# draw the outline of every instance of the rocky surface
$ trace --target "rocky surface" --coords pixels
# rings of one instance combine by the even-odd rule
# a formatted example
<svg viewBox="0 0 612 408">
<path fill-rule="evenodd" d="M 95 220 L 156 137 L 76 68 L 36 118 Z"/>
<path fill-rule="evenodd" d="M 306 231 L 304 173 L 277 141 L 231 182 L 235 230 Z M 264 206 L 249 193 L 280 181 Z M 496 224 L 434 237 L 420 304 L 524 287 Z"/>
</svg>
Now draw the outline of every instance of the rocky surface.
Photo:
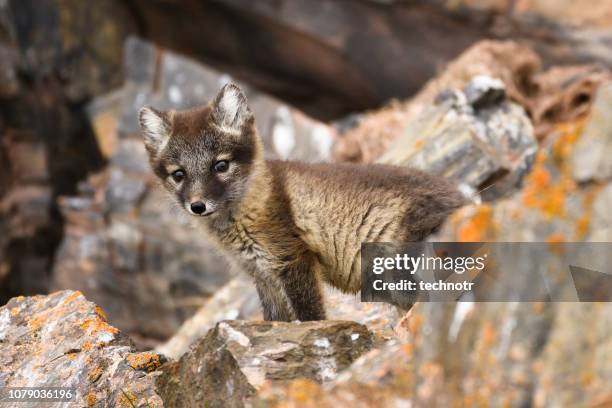
<svg viewBox="0 0 612 408">
<path fill-rule="evenodd" d="M 156 351 L 173 358 L 178 358 L 188 350 L 189 346 L 202 337 L 220 321 L 229 319 L 250 320 L 262 320 L 262 314 L 254 285 L 246 275 L 242 273 L 229 282 L 212 297 L 189 319 L 180 328 L 167 342 L 157 347 Z M 393 306 L 380 303 L 360 303 L 358 296 L 345 295 L 329 287 L 326 286 L 325 301 L 329 318 L 335 320 L 350 320 L 367 326 L 374 334 L 375 341 L 379 342 L 393 335 L 393 328 L 398 322 L 401 316 Z"/>
<path fill-rule="evenodd" d="M 20 294 L 46 293 L 49 289 L 54 256 L 63 234 L 63 222 L 56 203 L 58 195 L 75 193 L 77 181 L 84 179 L 88 173 L 99 170 L 104 163 L 83 109 L 84 100 L 97 94 L 108 91 L 121 84 L 121 51 L 124 38 L 131 29 L 124 6 L 110 7 L 116 2 L 103 0 L 97 4 L 102 13 L 94 12 L 80 1 L 55 2 L 46 1 L 5 1 L 0 3 L 0 179 L 0 303 L 4 304 L 10 297 Z"/>
<path fill-rule="evenodd" d="M 232 355 L 225 345 L 216 343 L 207 337 L 191 348 L 178 362 L 171 362 L 162 367 L 162 373 L 157 380 L 157 388 L 163 399 L 165 407 L 209 406 L 214 407 L 243 407 L 246 399 L 254 394 L 255 389 L 251 386 Z"/>
<path fill-rule="evenodd" d="M 536 138 L 540 140 L 544 139 L 556 125 L 583 117 L 589 110 L 597 87 L 610 76 L 609 71 L 600 67 L 591 65 L 565 66 L 542 70 L 542 60 L 533 50 L 526 45 L 511 41 L 494 41 L 486 40 L 474 44 L 454 60 L 436 77 L 428 81 L 414 97 L 401 102 L 395 102 L 382 109 L 358 115 L 352 128 L 344 131 L 334 149 L 334 157 L 341 161 L 372 162 L 376 161 L 427 107 L 431 106 L 439 94 L 448 89 L 463 89 L 475 76 L 486 76 L 501 80 L 504 85 L 508 99 L 522 106 L 532 121 Z"/>
<path fill-rule="evenodd" d="M 609 406 L 612 394 L 611 347 L 610 303 L 546 302 L 499 302 L 485 303 L 459 302 L 455 303 L 417 303 L 395 328 L 399 340 L 389 342 L 363 356 L 332 382 L 322 385 L 303 380 L 297 380 L 285 385 L 272 384 L 262 387 L 254 403 L 275 406 L 326 407 L 348 405 L 360 407 L 433 406 L 532 406 L 536 407 Z M 524 187 L 510 197 L 490 203 L 468 206 L 455 213 L 439 234 L 431 239 L 443 241 L 468 241 L 543 242 L 554 245 L 575 241 L 609 242 L 612 238 L 609 205 L 612 179 L 604 174 L 578 182 L 581 173 L 574 166 L 584 160 L 597 159 L 599 152 L 587 151 L 580 141 L 598 134 L 604 146 L 610 139 L 611 129 L 601 112 L 610 112 L 609 85 L 604 83 L 597 93 L 593 109 L 587 119 L 557 127 L 539 150 L 533 167 L 525 178 Z M 506 261 L 526 271 L 536 271 L 539 267 L 537 258 L 512 257 Z M 605 254 L 599 254 L 602 265 L 610 265 Z M 592 149 L 602 145 L 591 142 Z"/>
<path fill-rule="evenodd" d="M 453 0 L 385 1 L 358 0 L 348 3 L 336 0 L 322 0 L 316 3 L 293 0 L 265 0 L 254 3 L 248 0 L 223 0 L 202 4 L 198 1 L 158 1 L 134 0 L 133 9 L 145 25 L 144 34 L 155 42 L 195 57 L 220 68 L 292 103 L 309 114 L 324 119 L 332 119 L 349 113 L 379 106 L 392 98 L 405 98 L 415 95 L 425 82 L 440 72 L 441 68 L 464 50 L 484 39 L 514 39 L 526 44 L 540 54 L 546 66 L 591 63 L 601 63 L 612 67 L 609 49 L 611 35 L 608 22 L 611 6 L 604 0 L 598 0 L 591 10 L 584 10 L 573 2 L 556 2 L 552 0 L 491 1 Z M 512 59 L 522 59 L 523 55 L 515 54 L 503 62 L 513 66 Z M 161 31 L 150 27 L 166 27 Z M 200 41 L 204 37 L 216 41 Z"/>
<path fill-rule="evenodd" d="M 522 190 L 510 198 L 490 205 L 468 206 L 453 214 L 441 236 L 440 240 L 457 241 L 493 241 L 502 239 L 507 242 L 520 241 L 608 241 L 612 238 L 606 202 L 609 200 L 610 177 L 601 172 L 600 179 L 593 179 L 589 182 L 581 177 L 583 169 L 574 167 L 578 163 L 606 163 L 610 160 L 597 160 L 602 147 L 596 143 L 590 143 L 591 149 L 585 149 L 581 141 L 599 134 L 604 145 L 610 140 L 611 128 L 608 120 L 602 120 L 602 111 L 610 112 L 609 84 L 604 84 L 598 94 L 592 113 L 587 120 L 561 126 L 551 135 L 549 142 L 538 151 L 532 169 L 525 179 L 525 184 Z"/>
<path fill-rule="evenodd" d="M 349 321 L 298 322 L 294 323 L 251 321 L 221 321 L 182 356 L 179 364 L 183 365 L 199 360 L 200 349 L 204 347 L 223 348 L 231 354 L 252 386 L 259 387 L 266 380 L 278 381 L 299 378 L 307 378 L 320 382 L 332 380 L 362 354 L 370 349 L 373 343 L 371 334 L 365 326 Z"/>
<path fill-rule="evenodd" d="M 0 309 L 0 386 L 67 384 L 77 388 L 77 400 L 68 406 L 431 406 L 608 406 L 612 392 L 610 308 L 604 303 L 420 303 L 403 318 L 389 305 L 360 303 L 358 298 L 326 289 L 329 322 L 263 323 L 256 293 L 247 277 L 234 271 L 195 233 L 154 183 L 138 133 L 135 113 L 143 104 L 180 109 L 206 102 L 226 81 L 237 78 L 246 90 L 270 159 L 380 161 L 417 166 L 456 179 L 475 202 L 454 214 L 435 239 L 447 241 L 541 241 L 554 248 L 567 241 L 612 241 L 611 103 L 609 2 L 597 0 L 588 6 L 545 0 L 446 1 L 323 0 L 316 5 L 295 0 L 141 1 L 100 0 L 92 4 L 67 0 L 0 0 L 0 305 L 14 295 L 68 288 L 81 289 L 100 309 L 73 290 L 12 300 Z M 393 102 L 376 112 L 357 111 L 416 94 L 413 98 Z M 315 120 L 301 111 L 336 121 L 333 126 Z M 129 36 L 135 32 L 157 44 Z"/>
<path fill-rule="evenodd" d="M 472 188 L 475 192 L 486 189 L 483 195 L 489 198 L 513 191 L 520 183 L 536 153 L 537 144 L 529 118 L 521 107 L 507 101 L 504 84 L 501 80 L 485 76 L 475 76 L 462 90 L 448 89 L 440 94 L 433 105 L 427 108 L 409 124 L 378 162 L 396 165 L 407 165 L 431 172 Z"/>
<path fill-rule="evenodd" d="M 61 406 L 116 407 L 145 406 L 149 407 L 222 406 L 240 407 L 266 382 L 279 383 L 297 378 L 307 378 L 317 382 L 330 381 L 373 346 L 371 332 L 364 326 L 351 321 L 332 321 L 294 323 L 223 320 L 198 341 L 178 360 L 168 360 L 165 356 L 151 352 L 136 352 L 132 342 L 117 329 L 109 324 L 102 309 L 85 299 L 80 292 L 63 291 L 44 296 L 14 298 L 0 309 L 0 387 L 39 386 L 58 386 L 75 388 L 75 399 Z"/>
<path fill-rule="evenodd" d="M 110 406 L 121 407 L 144 406 L 146 401 L 153 407 L 162 407 L 162 401 L 155 391 L 153 377 L 148 371 L 154 371 L 163 363 L 163 357 L 153 353 L 137 354 L 130 340 L 107 322 L 103 311 L 87 300 L 77 291 L 61 291 L 48 296 L 22 297 L 13 299 L 0 309 L 0 387 L 39 386 L 61 386 L 75 388 L 76 398 L 68 404 L 55 404 L 55 406 L 87 407 L 101 407 Z"/>
<path fill-rule="evenodd" d="M 609 113 L 612 108 L 612 83 L 607 82 L 604 86 L 600 87 L 597 96 L 597 100 L 594 106 L 588 123 L 581 136 L 577 142 L 571 157 L 572 175 L 578 182 L 582 182 L 594 180 L 603 182 L 612 179 L 612 145 L 612 137 L 610 133 L 612 128 L 611 118 Z"/>
</svg>

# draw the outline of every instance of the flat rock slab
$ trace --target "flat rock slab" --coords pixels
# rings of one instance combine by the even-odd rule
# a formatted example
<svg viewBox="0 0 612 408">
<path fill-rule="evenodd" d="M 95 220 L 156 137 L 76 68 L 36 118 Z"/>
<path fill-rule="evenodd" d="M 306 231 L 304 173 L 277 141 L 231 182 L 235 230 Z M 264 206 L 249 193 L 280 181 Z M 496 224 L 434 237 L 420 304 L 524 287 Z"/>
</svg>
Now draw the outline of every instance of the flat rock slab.
<svg viewBox="0 0 612 408">
<path fill-rule="evenodd" d="M 261 308 L 254 285 L 244 273 L 240 273 L 229 282 L 201 307 L 194 316 L 187 320 L 170 340 L 155 349 L 159 352 L 171 358 L 178 359 L 188 350 L 189 346 L 201 338 L 221 320 L 262 320 Z M 401 317 L 396 308 L 390 305 L 382 303 L 370 303 L 360 302 L 359 295 L 347 295 L 326 286 L 325 303 L 329 319 L 336 320 L 351 320 L 364 325 L 374 333 L 375 341 L 393 336 L 393 328 Z"/>
<path fill-rule="evenodd" d="M 247 321 L 225 321 L 218 323 L 201 342 L 211 342 L 227 347 L 253 385 L 258 386 L 266 380 L 287 380 L 297 378 L 308 378 L 320 382 L 332 380 L 362 354 L 372 347 L 372 335 L 365 326 L 349 321 L 327 321 L 299 322 L 289 323 L 281 322 Z"/>
</svg>

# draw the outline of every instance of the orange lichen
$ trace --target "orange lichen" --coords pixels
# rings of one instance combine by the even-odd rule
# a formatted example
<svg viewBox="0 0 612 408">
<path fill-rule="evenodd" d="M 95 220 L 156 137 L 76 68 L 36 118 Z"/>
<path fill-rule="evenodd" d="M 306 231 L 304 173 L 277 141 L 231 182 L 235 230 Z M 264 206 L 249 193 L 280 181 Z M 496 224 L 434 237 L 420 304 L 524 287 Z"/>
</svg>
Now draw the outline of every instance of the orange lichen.
<svg viewBox="0 0 612 408">
<path fill-rule="evenodd" d="M 585 193 L 582 204 L 583 214 L 577 219 L 575 224 L 576 238 L 580 240 L 584 239 L 587 235 L 590 229 L 593 208 L 593 203 L 597 195 L 601 188 L 601 186 L 596 186 Z"/>
<path fill-rule="evenodd" d="M 120 406 L 123 407 L 132 407 L 137 406 L 136 401 L 137 403 L 137 399 L 136 397 L 131 391 L 127 390 L 127 391 L 122 389 L 118 401 Z"/>
<path fill-rule="evenodd" d="M 563 243 L 566 241 L 563 235 L 559 233 L 554 233 L 549 235 L 546 239 L 546 241 L 548 245 L 548 249 L 549 249 L 551 253 L 562 254 L 564 251 Z"/>
<path fill-rule="evenodd" d="M 85 398 L 85 401 L 88 407 L 94 406 L 95 405 L 97 401 L 97 397 L 95 393 L 95 392 L 91 391 L 93 392 L 89 392 Z"/>
<path fill-rule="evenodd" d="M 492 208 L 487 205 L 481 205 L 476 208 L 474 215 L 470 218 L 464 221 L 459 227 L 457 231 L 457 239 L 461 242 L 478 242 L 486 240 L 489 235 L 494 231 L 494 226 L 492 222 Z"/>
<path fill-rule="evenodd" d="M 554 244 L 561 243 L 565 242 L 565 239 L 562 234 L 558 233 L 553 233 L 547 237 L 546 242 L 550 244 Z"/>
<path fill-rule="evenodd" d="M 46 318 L 47 317 L 43 314 L 39 315 L 37 315 L 28 321 L 28 325 L 29 325 L 31 329 L 35 330 L 41 327 L 44 322 L 45 322 Z"/>
<path fill-rule="evenodd" d="M 486 322 L 483 326 L 483 344 L 485 347 L 489 347 L 495 342 L 497 335 L 496 331 L 492 324 L 490 322 Z"/>
<path fill-rule="evenodd" d="M 82 295 L 80 291 L 75 291 L 74 293 L 69 296 L 64 300 L 62 304 L 65 305 L 67 305 Z"/>
<path fill-rule="evenodd" d="M 593 383 L 595 379 L 594 374 L 590 371 L 586 371 L 588 372 L 584 372 L 581 377 L 581 383 L 583 387 L 587 387 Z"/>
<path fill-rule="evenodd" d="M 414 146 L 414 150 L 420 150 L 424 146 L 425 142 L 424 140 L 420 139 L 416 141 L 415 140 Z"/>
<path fill-rule="evenodd" d="M 576 186 L 566 165 L 561 166 L 559 175 L 553 179 L 552 175 L 547 167 L 547 160 L 548 156 L 544 151 L 540 151 L 536 157 L 534 167 L 532 171 L 525 179 L 525 186 L 523 192 L 523 203 L 526 207 L 538 209 L 549 218 L 556 217 L 561 217 L 566 215 L 565 204 L 566 196 L 571 192 L 576 191 Z"/>
<path fill-rule="evenodd" d="M 107 332 L 113 334 L 118 334 L 119 330 L 97 317 L 95 318 L 86 318 L 80 325 L 83 331 L 88 332 L 92 335 L 94 335 L 100 332 Z"/>
<path fill-rule="evenodd" d="M 162 365 L 162 362 L 159 354 L 154 353 L 150 352 L 143 352 L 141 353 L 137 353 L 131 354 L 127 356 L 127 361 L 129 365 L 133 368 L 137 370 L 143 370 L 149 372 L 155 371 L 157 369 Z"/>
<path fill-rule="evenodd" d="M 584 126 L 586 122 L 586 117 L 577 121 L 560 124 L 556 128 L 558 135 L 553 144 L 552 151 L 555 159 L 561 166 L 565 165 L 565 162 L 569 157 L 576 143 L 579 139 L 583 132 Z"/>
<path fill-rule="evenodd" d="M 99 366 L 89 372 L 88 377 L 88 378 L 90 382 L 94 382 L 98 380 L 101 376 L 103 372 L 103 368 Z"/>
<path fill-rule="evenodd" d="M 303 403 L 316 397 L 316 396 L 320 391 L 320 386 L 313 381 L 306 379 L 297 379 L 290 383 L 287 389 L 287 393 L 289 397 L 297 402 Z"/>
<path fill-rule="evenodd" d="M 419 314 L 415 313 L 414 313 L 409 317 L 408 324 L 408 329 L 411 334 L 416 334 L 419 330 L 423 323 L 423 316 Z"/>
<path fill-rule="evenodd" d="M 402 345 L 401 348 L 402 351 L 409 356 L 412 356 L 414 352 L 414 345 L 410 343 L 405 343 L 407 344 Z"/>
<path fill-rule="evenodd" d="M 555 129 L 557 136 L 551 148 L 552 158 L 544 151 L 538 152 L 532 172 L 526 177 L 523 195 L 523 203 L 530 208 L 538 209 L 549 218 L 566 216 L 565 201 L 568 194 L 576 190 L 576 185 L 571 176 L 571 170 L 569 159 L 576 143 L 581 136 L 585 121 L 580 120 L 559 125 Z M 554 176 L 551 172 L 555 167 L 558 171 L 558 175 Z"/>
<path fill-rule="evenodd" d="M 107 321 L 108 320 L 106 316 L 106 315 L 101 307 L 97 306 L 96 306 L 94 310 L 97 315 L 102 319 L 105 321 Z"/>
<path fill-rule="evenodd" d="M 10 310 L 10 313 L 12 317 L 16 316 L 19 312 L 19 308 L 17 307 L 15 307 Z"/>
<path fill-rule="evenodd" d="M 536 314 L 542 314 L 545 309 L 545 304 L 542 302 L 534 302 L 536 303 L 532 303 L 532 311 Z"/>
<path fill-rule="evenodd" d="M 576 238 L 580 240 L 584 239 L 589 231 L 590 225 L 591 219 L 590 221 L 591 215 L 590 213 L 585 213 L 576 220 Z"/>
<path fill-rule="evenodd" d="M 529 179 L 533 187 L 538 190 L 542 190 L 550 187 L 551 181 L 551 176 L 549 172 L 543 167 L 539 167 L 534 169 L 530 175 Z"/>
</svg>

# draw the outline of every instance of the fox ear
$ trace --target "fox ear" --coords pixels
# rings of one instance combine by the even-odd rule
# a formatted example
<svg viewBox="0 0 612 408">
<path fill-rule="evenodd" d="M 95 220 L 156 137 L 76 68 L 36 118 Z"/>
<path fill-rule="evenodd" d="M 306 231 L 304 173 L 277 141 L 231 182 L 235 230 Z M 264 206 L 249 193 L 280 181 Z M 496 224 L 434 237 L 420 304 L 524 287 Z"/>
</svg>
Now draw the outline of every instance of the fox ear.
<svg viewBox="0 0 612 408">
<path fill-rule="evenodd" d="M 167 142 L 170 136 L 170 117 L 169 113 L 160 111 L 151 107 L 146 106 L 139 110 L 139 122 L 143 134 L 145 146 L 151 155 L 155 155 L 163 149 Z"/>
<path fill-rule="evenodd" d="M 232 83 L 228 83 L 220 90 L 212 104 L 212 115 L 213 119 L 217 125 L 232 132 L 237 132 L 241 130 L 243 126 L 253 120 L 253 115 L 248 105 L 247 98 L 239 87 Z"/>
</svg>

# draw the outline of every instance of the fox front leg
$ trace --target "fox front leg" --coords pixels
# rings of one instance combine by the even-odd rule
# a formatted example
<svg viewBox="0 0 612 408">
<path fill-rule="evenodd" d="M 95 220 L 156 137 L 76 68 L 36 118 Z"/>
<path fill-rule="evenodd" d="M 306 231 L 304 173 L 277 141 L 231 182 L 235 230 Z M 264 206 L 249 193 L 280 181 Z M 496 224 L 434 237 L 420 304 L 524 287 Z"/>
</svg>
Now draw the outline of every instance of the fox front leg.
<svg viewBox="0 0 612 408">
<path fill-rule="evenodd" d="M 275 279 L 256 279 L 256 285 L 263 311 L 264 321 L 292 321 L 296 319 L 302 321 L 325 320 L 325 313 L 323 299 L 317 274 L 312 267 L 312 263 L 300 261 L 286 267 L 277 274 Z"/>
<path fill-rule="evenodd" d="M 301 321 L 325 320 L 325 312 L 322 292 L 319 282 L 319 278 L 314 268 L 314 262 L 307 262 L 303 259 L 287 267 L 280 276 L 284 289 L 284 291 L 290 302 L 292 309 L 295 314 L 297 319 Z"/>
<path fill-rule="evenodd" d="M 288 322 L 297 319 L 296 315 L 292 308 L 291 304 L 283 289 L 278 285 L 274 285 L 263 279 L 257 279 L 255 284 L 263 311 L 263 316 L 265 321 L 286 321 Z"/>
</svg>

